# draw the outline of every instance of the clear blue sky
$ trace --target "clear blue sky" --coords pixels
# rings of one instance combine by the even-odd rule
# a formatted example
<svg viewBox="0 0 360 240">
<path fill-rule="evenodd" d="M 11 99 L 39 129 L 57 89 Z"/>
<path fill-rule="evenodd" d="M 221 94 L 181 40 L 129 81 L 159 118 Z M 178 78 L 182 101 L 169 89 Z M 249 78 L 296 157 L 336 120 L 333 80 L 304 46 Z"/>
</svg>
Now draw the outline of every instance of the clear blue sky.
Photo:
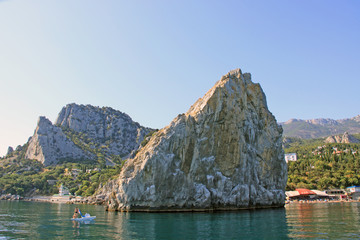
<svg viewBox="0 0 360 240">
<path fill-rule="evenodd" d="M 171 1 L 132 1 L 110 0 L 103 1 L 67 0 L 56 1 L 42 0 L 0 0 L 0 155 L 5 155 L 8 145 L 15 146 L 24 144 L 33 133 L 39 116 L 45 116 L 54 122 L 60 109 L 68 103 L 91 104 L 97 106 L 108 106 L 127 113 L 142 125 L 157 128 L 165 126 L 178 114 L 184 112 L 225 74 L 232 69 L 240 68 L 245 72 L 251 72 L 254 82 L 260 83 L 267 97 L 269 109 L 280 122 L 293 118 L 310 119 L 319 117 L 338 119 L 359 115 L 360 91 L 360 1 L 337 0 L 249 1 L 195 1 L 191 0 Z"/>
</svg>

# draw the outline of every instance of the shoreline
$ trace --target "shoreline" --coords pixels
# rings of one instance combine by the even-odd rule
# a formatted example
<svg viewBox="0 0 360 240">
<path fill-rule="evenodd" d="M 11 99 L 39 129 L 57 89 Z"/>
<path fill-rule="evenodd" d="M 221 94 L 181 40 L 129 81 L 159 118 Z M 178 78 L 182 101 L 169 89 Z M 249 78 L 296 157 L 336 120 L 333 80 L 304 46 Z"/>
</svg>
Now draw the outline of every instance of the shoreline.
<svg viewBox="0 0 360 240">
<path fill-rule="evenodd" d="M 59 196 L 55 195 L 53 196 L 41 196 L 25 197 L 21 200 L 24 201 L 31 201 L 42 202 L 59 203 L 67 204 L 71 201 L 69 197 L 70 196 Z"/>
<path fill-rule="evenodd" d="M 298 201 L 291 201 L 285 204 L 286 207 L 286 205 L 297 204 L 306 204 L 323 203 L 347 203 L 356 202 L 360 202 L 360 200 L 334 200 L 320 201 L 316 200 L 312 201 L 308 200 L 300 200 Z"/>
<path fill-rule="evenodd" d="M 44 202 L 60 204 L 76 204 L 99 205 L 103 205 L 98 202 L 89 202 L 88 200 L 81 197 L 75 197 L 67 195 L 65 196 L 54 195 L 52 196 L 43 196 L 41 195 L 29 197 L 21 197 L 17 195 L 10 195 L 9 194 L 0 196 L 0 200 L 13 201 L 23 201 Z M 288 206 L 292 204 L 304 204 L 325 203 L 323 204 L 330 203 L 343 203 L 360 202 L 360 200 L 332 200 L 322 201 L 314 200 L 316 201 L 303 200 L 298 201 L 292 201 L 284 203 L 284 207 Z M 147 212 L 167 212 L 170 210 L 170 212 L 184 212 L 190 210 L 178 209 L 173 209 L 173 210 L 167 209 L 163 210 L 155 209 L 157 210 L 141 209 L 137 209 L 132 211 Z M 253 209 L 252 207 L 248 209 Z M 194 211 L 193 209 L 189 211 Z M 234 210 L 236 209 L 231 209 Z"/>
<path fill-rule="evenodd" d="M 4 195 L 0 195 L 0 200 L 11 201 L 23 201 L 44 202 L 52 203 L 71 204 L 78 204 L 99 205 L 103 205 L 104 201 L 89 201 L 89 199 L 85 197 L 65 195 L 66 196 L 61 196 L 57 194 L 51 196 L 41 195 L 34 196 L 30 197 L 23 197 L 19 195 L 3 194 Z"/>
</svg>

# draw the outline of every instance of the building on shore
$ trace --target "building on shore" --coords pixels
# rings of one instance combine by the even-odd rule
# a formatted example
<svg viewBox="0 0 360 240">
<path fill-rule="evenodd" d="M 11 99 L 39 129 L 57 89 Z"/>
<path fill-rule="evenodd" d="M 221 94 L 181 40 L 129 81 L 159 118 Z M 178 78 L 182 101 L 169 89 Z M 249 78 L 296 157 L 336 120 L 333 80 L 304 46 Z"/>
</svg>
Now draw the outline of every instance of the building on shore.
<svg viewBox="0 0 360 240">
<path fill-rule="evenodd" d="M 312 200 L 310 201 L 317 200 L 330 200 L 331 198 L 329 195 L 324 192 L 317 190 L 312 190 L 301 188 L 300 188 L 293 191 L 286 191 L 285 193 L 287 197 L 288 200 Z"/>
<path fill-rule="evenodd" d="M 346 188 L 346 192 L 351 199 L 356 200 L 360 200 L 360 186 L 351 186 Z"/>
<path fill-rule="evenodd" d="M 295 153 L 287 153 L 289 154 L 285 154 L 285 160 L 287 164 L 289 161 L 297 161 L 297 154 Z"/>
<path fill-rule="evenodd" d="M 346 200 L 348 197 L 344 190 L 340 189 L 328 189 L 330 190 L 325 190 L 325 193 L 329 195 L 332 199 L 339 200 Z"/>
<path fill-rule="evenodd" d="M 59 196 L 69 195 L 70 193 L 68 189 L 64 186 L 63 185 L 62 183 L 59 188 Z"/>
</svg>

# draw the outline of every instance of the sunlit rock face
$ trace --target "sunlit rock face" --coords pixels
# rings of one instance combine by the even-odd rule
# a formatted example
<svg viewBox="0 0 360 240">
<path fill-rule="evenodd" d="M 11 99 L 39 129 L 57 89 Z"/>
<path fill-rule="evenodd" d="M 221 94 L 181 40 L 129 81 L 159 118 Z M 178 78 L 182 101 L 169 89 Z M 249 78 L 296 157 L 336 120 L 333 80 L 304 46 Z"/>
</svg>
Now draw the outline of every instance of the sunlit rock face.
<svg viewBox="0 0 360 240">
<path fill-rule="evenodd" d="M 125 159 L 131 154 L 131 152 L 137 150 L 145 135 L 149 133 L 152 129 L 141 126 L 139 123 L 135 122 L 126 114 L 108 107 L 101 108 L 88 105 L 73 104 L 69 104 L 62 108 L 54 125 L 46 117 L 40 117 L 36 128 L 34 134 L 31 138 L 26 153 L 25 158 L 38 160 L 45 165 L 55 165 L 63 160 L 75 162 L 87 162 L 92 161 L 96 163 L 98 157 L 95 153 L 99 152 L 107 159 L 111 159 L 112 156 L 119 156 Z"/>
<path fill-rule="evenodd" d="M 187 211 L 228 210 L 245 208 L 268 207 L 276 207 L 283 206 L 285 197 L 284 190 L 287 179 L 287 170 L 282 147 L 282 129 L 267 108 L 266 98 L 259 84 L 254 84 L 249 73 L 242 74 L 241 69 L 236 69 L 223 76 L 215 85 L 184 114 L 179 115 L 166 127 L 157 132 L 133 159 L 128 160 L 118 178 L 105 185 L 97 194 L 97 198 L 104 198 L 107 203 L 108 210 L 142 211 Z"/>
<path fill-rule="evenodd" d="M 89 105 L 68 104 L 61 110 L 55 123 L 56 126 L 70 129 L 75 132 L 84 134 L 88 138 L 100 146 L 103 145 L 101 150 L 105 156 L 118 155 L 123 158 L 127 158 L 131 152 L 137 149 L 146 134 L 153 130 L 142 126 L 138 123 L 133 121 L 130 116 L 122 112 L 113 109 L 109 107 L 102 107 L 102 108 Z"/>
<path fill-rule="evenodd" d="M 46 166 L 57 164 L 61 159 L 76 159 L 80 161 L 86 159 L 91 159 L 95 157 L 95 155 L 82 150 L 78 147 L 68 138 L 66 136 L 61 129 L 53 125 L 48 119 L 44 117 L 40 117 L 36 128 L 34 134 L 31 138 L 28 143 L 29 144 L 24 158 L 31 159 L 35 159 L 41 162 Z"/>
</svg>

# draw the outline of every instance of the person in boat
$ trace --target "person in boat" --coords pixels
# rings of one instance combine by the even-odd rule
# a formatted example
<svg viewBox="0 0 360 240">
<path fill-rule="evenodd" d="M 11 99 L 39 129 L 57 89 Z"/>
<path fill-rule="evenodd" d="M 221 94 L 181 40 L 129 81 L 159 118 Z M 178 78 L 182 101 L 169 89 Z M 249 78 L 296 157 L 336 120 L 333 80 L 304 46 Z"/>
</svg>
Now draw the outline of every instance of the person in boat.
<svg viewBox="0 0 360 240">
<path fill-rule="evenodd" d="M 76 207 L 74 211 L 73 218 L 73 219 L 81 217 L 80 216 L 79 209 Z"/>
</svg>

